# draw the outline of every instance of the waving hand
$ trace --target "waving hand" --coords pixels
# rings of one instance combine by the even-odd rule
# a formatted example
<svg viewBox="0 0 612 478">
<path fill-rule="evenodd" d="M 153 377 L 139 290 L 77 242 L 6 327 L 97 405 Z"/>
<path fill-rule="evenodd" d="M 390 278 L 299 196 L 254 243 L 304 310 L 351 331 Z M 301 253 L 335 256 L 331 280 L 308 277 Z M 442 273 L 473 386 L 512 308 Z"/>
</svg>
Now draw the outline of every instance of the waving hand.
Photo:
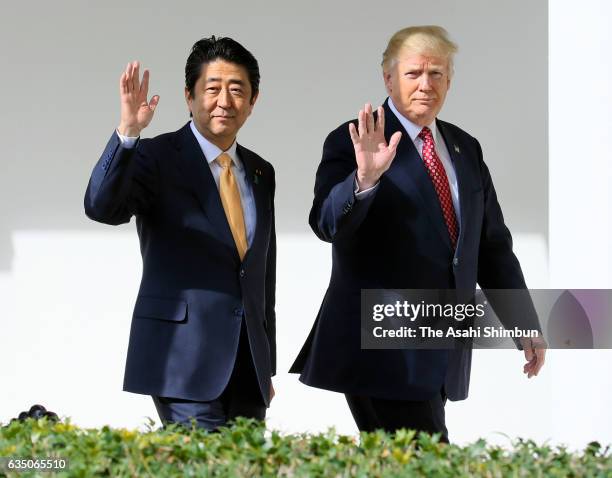
<svg viewBox="0 0 612 478">
<path fill-rule="evenodd" d="M 375 185 L 383 174 L 390 166 L 395 156 L 397 146 L 401 138 L 401 132 L 396 132 L 392 135 L 388 145 L 384 135 L 385 123 L 384 110 L 381 105 L 377 111 L 377 121 L 374 120 L 371 104 L 367 103 L 363 109 L 359 111 L 357 129 L 353 123 L 349 123 L 349 130 L 355 151 L 357 166 L 357 179 L 358 185 L 361 190 L 367 189 Z"/>
<path fill-rule="evenodd" d="M 118 129 L 119 133 L 128 136 L 139 136 L 141 132 L 151 121 L 156 107 L 159 101 L 159 95 L 153 96 L 149 102 L 147 100 L 149 81 L 149 71 L 145 69 L 141 83 L 140 80 L 139 69 L 140 65 L 138 61 L 128 63 L 128 64 L 120 79 L 121 117 L 120 124 Z"/>
</svg>

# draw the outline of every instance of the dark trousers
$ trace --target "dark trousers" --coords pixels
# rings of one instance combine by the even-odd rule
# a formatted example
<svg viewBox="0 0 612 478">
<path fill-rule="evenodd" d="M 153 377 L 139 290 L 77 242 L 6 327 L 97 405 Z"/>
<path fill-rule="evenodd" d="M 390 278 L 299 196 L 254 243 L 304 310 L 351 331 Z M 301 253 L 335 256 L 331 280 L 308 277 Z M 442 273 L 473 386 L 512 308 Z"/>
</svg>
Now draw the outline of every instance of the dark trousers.
<svg viewBox="0 0 612 478">
<path fill-rule="evenodd" d="M 236 361 L 228 384 L 220 396 L 212 401 L 198 401 L 169 397 L 152 396 L 157 411 L 164 426 L 170 423 L 179 423 L 190 428 L 192 416 L 196 421 L 196 426 L 212 431 L 239 416 L 261 420 L 265 418 L 266 408 L 260 390 L 249 346 L 246 325 L 243 319 L 241 329 Z"/>
<path fill-rule="evenodd" d="M 423 401 L 389 400 L 366 396 L 346 394 L 345 396 L 354 419 L 360 431 L 371 432 L 378 429 L 382 429 L 391 434 L 401 428 L 408 428 L 429 433 L 441 433 L 440 441 L 448 444 L 448 433 L 445 423 L 445 410 L 446 396 L 443 390 L 431 399 Z"/>
</svg>

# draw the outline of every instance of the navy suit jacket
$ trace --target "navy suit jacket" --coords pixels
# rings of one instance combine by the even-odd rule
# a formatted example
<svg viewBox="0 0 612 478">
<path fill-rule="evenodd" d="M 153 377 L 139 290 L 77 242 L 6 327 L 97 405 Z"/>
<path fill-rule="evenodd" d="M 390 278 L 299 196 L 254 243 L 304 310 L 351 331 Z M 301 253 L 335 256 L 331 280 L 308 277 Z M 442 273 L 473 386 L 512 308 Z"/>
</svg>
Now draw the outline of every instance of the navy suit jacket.
<svg viewBox="0 0 612 478">
<path fill-rule="evenodd" d="M 268 406 L 271 376 L 275 374 L 276 364 L 275 328 L 275 283 L 276 253 L 274 207 L 275 180 L 273 167 L 259 156 L 238 144 L 237 149 L 253 191 L 256 207 L 256 229 L 252 243 L 241 263 L 221 202 L 219 193 L 209 166 L 188 124 L 178 131 L 139 141 L 134 149 L 124 148 L 114 132 L 91 176 L 84 200 L 86 215 L 95 221 L 115 225 L 128 222 L 135 215 L 143 263 L 142 279 L 132 318 L 123 389 L 130 392 L 206 401 L 218 398 L 228 382 L 234 365 L 243 316 L 247 327 L 249 342 L 262 396 Z"/>
<path fill-rule="evenodd" d="M 401 124 L 385 102 L 385 135 L 387 142 L 395 131 L 403 133 L 390 169 L 382 176 L 376 192 L 361 200 L 356 200 L 354 193 L 356 162 L 347 121 L 329 134 L 324 144 L 322 159 L 316 175 L 315 196 L 310 215 L 310 226 L 319 238 L 332 244 L 332 267 L 331 280 L 312 331 L 290 371 L 301 374 L 300 379 L 305 384 L 333 391 L 399 400 L 427 400 L 444 388 L 451 401 L 467 398 L 471 361 L 471 347 L 459 347 L 455 350 L 362 350 L 360 346 L 360 289 L 457 289 L 473 295 L 477 281 L 482 288 L 526 288 L 519 263 L 513 252 L 511 235 L 505 224 L 488 168 L 483 161 L 481 147 L 476 139 L 452 124 L 437 120 L 437 125 L 446 143 L 457 174 L 460 202 L 460 232 L 457 248 L 453 250 L 436 193 L 419 153 Z"/>
</svg>

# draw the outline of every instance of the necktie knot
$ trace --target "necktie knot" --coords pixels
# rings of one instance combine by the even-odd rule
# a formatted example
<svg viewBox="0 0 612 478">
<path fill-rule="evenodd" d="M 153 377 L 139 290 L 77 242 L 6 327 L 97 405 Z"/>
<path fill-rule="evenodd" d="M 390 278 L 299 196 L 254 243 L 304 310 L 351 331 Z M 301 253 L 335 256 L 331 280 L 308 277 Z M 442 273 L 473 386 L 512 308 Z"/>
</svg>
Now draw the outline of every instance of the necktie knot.
<svg viewBox="0 0 612 478">
<path fill-rule="evenodd" d="M 232 160 L 230 156 L 226 153 L 221 153 L 217 158 L 217 160 L 221 167 L 225 169 L 225 168 L 229 168 Z"/>
<path fill-rule="evenodd" d="M 432 141 L 433 143 L 433 135 L 431 131 L 428 127 L 424 127 L 418 135 L 419 138 L 425 142 L 426 141 Z"/>
</svg>

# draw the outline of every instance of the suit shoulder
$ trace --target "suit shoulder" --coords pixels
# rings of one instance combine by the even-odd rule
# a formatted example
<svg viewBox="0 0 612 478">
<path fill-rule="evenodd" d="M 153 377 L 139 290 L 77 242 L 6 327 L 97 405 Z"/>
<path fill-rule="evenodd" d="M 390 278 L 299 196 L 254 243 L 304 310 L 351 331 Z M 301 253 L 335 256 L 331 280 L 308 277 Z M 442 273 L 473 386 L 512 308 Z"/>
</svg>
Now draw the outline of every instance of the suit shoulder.
<svg viewBox="0 0 612 478">
<path fill-rule="evenodd" d="M 173 132 L 168 132 L 160 134 L 151 138 L 145 139 L 147 145 L 151 147 L 167 147 L 175 145 L 177 141 L 178 137 L 179 131 Z"/>
<path fill-rule="evenodd" d="M 141 138 L 138 142 L 138 149 L 141 154 L 149 155 L 149 154 L 153 155 L 165 152 L 174 147 L 176 132 L 169 132 L 160 134 L 151 138 Z"/>
<path fill-rule="evenodd" d="M 351 119 L 353 120 L 346 121 L 330 132 L 325 139 L 323 148 L 330 150 L 345 149 L 349 151 L 353 151 L 353 146 L 349 131 L 349 123 L 357 123 L 357 119 Z"/>
<path fill-rule="evenodd" d="M 241 154 L 247 154 L 251 160 L 255 162 L 262 168 L 266 168 L 274 172 L 274 168 L 272 164 L 253 151 L 247 148 L 242 145 L 239 145 Z"/>
<path fill-rule="evenodd" d="M 475 141 L 479 141 L 475 137 L 468 133 L 464 130 L 456 125 L 452 123 L 437 119 L 438 121 L 443 128 L 449 131 L 458 139 Z"/>
<path fill-rule="evenodd" d="M 342 123 L 328 134 L 327 139 L 338 140 L 349 138 L 350 140 L 349 128 L 349 124 L 352 123 L 357 124 L 357 119 L 352 119 Z"/>
</svg>

